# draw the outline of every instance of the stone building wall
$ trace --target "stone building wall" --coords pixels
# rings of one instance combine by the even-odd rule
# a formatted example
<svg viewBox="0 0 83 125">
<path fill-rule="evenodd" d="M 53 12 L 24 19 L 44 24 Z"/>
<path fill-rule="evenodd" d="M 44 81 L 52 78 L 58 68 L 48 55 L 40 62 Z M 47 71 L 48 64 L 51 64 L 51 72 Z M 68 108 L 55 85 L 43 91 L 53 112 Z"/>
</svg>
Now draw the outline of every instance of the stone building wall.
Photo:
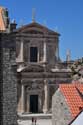
<svg viewBox="0 0 83 125">
<path fill-rule="evenodd" d="M 1 51 L 0 63 L 2 63 L 2 65 L 0 65 L 0 69 L 2 70 L 0 74 L 2 74 L 2 76 L 3 76 L 1 80 L 0 79 L 1 85 L 0 83 L 1 87 L 0 87 L 1 89 L 1 104 L 2 102 L 1 107 L 2 113 L 1 117 L 2 115 L 2 121 L 1 125 L 3 124 L 4 125 L 17 125 L 17 115 L 16 111 L 17 107 L 17 88 L 16 73 L 16 65 L 15 61 L 16 57 L 15 44 L 15 38 L 14 34 L 9 34 L 3 33 L 1 38 L 1 42 L 0 46 L 1 45 L 0 49 L 1 47 L 0 51 Z"/>
<path fill-rule="evenodd" d="M 52 125 L 68 125 L 68 124 L 72 119 L 72 117 L 70 113 L 69 108 L 66 102 L 64 97 L 60 91 L 59 88 L 54 95 L 52 101 Z"/>
<path fill-rule="evenodd" d="M 0 34 L 0 125 L 2 125 L 2 113 L 3 115 L 2 110 L 2 97 L 3 93 L 2 95 L 3 92 L 2 88 L 3 84 L 2 86 L 3 79 L 1 78 L 3 78 L 2 67 L 2 50 L 1 37 L 1 32 Z"/>
</svg>

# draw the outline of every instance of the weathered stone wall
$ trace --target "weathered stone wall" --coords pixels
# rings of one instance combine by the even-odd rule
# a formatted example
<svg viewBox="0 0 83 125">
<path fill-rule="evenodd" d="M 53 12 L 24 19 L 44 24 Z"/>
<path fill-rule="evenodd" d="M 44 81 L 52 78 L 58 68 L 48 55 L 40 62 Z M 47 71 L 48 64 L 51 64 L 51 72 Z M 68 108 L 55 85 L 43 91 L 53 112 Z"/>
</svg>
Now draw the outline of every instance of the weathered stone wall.
<svg viewBox="0 0 83 125">
<path fill-rule="evenodd" d="M 3 71 L 2 69 L 3 79 L 2 79 L 3 81 L 1 85 L 2 93 L 3 94 L 2 97 L 2 105 L 3 103 L 2 108 L 3 112 L 2 116 L 3 116 L 2 120 L 3 118 L 2 123 L 4 125 L 17 125 L 17 111 L 16 113 L 17 105 L 17 87 L 16 72 L 16 64 L 15 62 L 16 58 L 15 43 L 15 38 L 14 34 L 2 34 L 1 42 L 2 44 L 1 49 L 2 47 L 2 53 L 1 51 L 2 55 L 2 63 Z"/>
<path fill-rule="evenodd" d="M 2 87 L 3 85 L 2 86 L 3 79 L 2 66 L 2 49 L 1 36 L 1 32 L 0 34 L 0 125 L 2 125 L 2 114 L 3 116 L 2 110 L 3 112 L 2 107 L 2 101 L 3 93 L 2 95 L 3 91 Z"/>
<path fill-rule="evenodd" d="M 72 116 L 71 115 L 67 104 L 64 97 L 60 91 L 59 88 L 54 95 L 52 101 L 52 125 L 66 125 L 72 120 Z"/>
</svg>

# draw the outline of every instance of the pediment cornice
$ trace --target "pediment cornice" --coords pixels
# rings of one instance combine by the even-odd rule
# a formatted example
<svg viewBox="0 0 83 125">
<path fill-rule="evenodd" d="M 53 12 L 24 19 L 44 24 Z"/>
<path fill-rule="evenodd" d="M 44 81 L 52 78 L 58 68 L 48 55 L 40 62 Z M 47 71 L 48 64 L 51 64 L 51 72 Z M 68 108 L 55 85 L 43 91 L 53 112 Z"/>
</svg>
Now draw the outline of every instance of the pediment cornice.
<svg viewBox="0 0 83 125">
<path fill-rule="evenodd" d="M 56 32 L 49 29 L 43 25 L 40 24 L 36 22 L 33 22 L 29 24 L 21 27 L 22 28 L 18 28 L 17 31 L 19 33 L 26 33 L 31 34 L 29 33 L 38 34 L 36 33 L 43 34 L 49 34 L 56 35 L 60 35 L 60 34 Z"/>
</svg>

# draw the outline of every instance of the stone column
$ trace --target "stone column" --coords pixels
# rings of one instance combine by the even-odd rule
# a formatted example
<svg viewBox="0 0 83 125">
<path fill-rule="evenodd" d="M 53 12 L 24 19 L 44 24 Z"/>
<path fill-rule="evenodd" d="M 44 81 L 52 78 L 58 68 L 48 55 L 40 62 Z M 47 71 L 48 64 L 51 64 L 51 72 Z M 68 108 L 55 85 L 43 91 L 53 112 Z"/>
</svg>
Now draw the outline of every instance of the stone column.
<svg viewBox="0 0 83 125">
<path fill-rule="evenodd" d="M 45 96 L 44 94 L 44 99 L 43 112 L 46 113 L 47 113 L 48 109 L 49 102 L 48 93 L 48 85 L 47 80 L 44 80 L 44 92 Z"/>
<path fill-rule="evenodd" d="M 23 40 L 21 40 L 21 46 L 20 51 L 20 55 L 21 59 L 20 57 L 22 63 L 24 61 L 23 58 Z"/>
<path fill-rule="evenodd" d="M 29 107 L 30 103 L 30 98 L 29 100 L 30 96 L 28 92 L 27 94 L 27 113 L 29 113 L 30 105 Z"/>
<path fill-rule="evenodd" d="M 47 58 L 46 60 L 46 41 L 44 41 L 43 53 L 44 54 L 43 57 L 43 62 L 46 62 Z"/>
<path fill-rule="evenodd" d="M 18 58 L 20 62 L 23 62 L 24 61 L 23 57 L 24 59 L 23 54 L 23 39 L 21 39 L 20 48 L 20 50 Z"/>
<path fill-rule="evenodd" d="M 25 93 L 24 95 L 25 91 L 25 88 L 23 84 L 22 83 L 21 90 L 21 112 L 23 113 L 25 110 Z"/>
<path fill-rule="evenodd" d="M 38 106 L 39 104 L 38 108 L 38 112 L 40 112 L 41 114 L 42 110 L 42 102 L 41 98 L 42 98 L 41 92 L 39 92 L 40 94 L 38 96 Z"/>
<path fill-rule="evenodd" d="M 22 38 L 20 45 L 20 50 L 18 58 L 20 63 L 18 68 L 17 71 L 17 72 L 21 72 L 24 68 L 24 63 L 23 65 L 24 59 L 24 49 L 23 40 Z"/>
<path fill-rule="evenodd" d="M 38 56 L 37 54 L 38 60 L 37 59 L 38 63 L 40 61 L 39 52 L 39 46 L 38 49 Z"/>
</svg>

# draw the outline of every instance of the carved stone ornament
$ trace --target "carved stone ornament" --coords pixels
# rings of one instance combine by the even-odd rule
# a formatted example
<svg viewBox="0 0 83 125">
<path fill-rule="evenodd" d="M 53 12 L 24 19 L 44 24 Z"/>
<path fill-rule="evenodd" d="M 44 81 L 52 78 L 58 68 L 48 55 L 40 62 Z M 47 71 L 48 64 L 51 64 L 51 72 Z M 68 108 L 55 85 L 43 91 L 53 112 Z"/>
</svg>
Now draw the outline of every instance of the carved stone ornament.
<svg viewBox="0 0 83 125">
<path fill-rule="evenodd" d="M 27 91 L 32 90 L 42 90 L 43 89 L 43 85 L 41 84 L 33 83 L 27 86 Z"/>
<path fill-rule="evenodd" d="M 34 65 L 31 65 L 27 66 L 24 70 L 24 72 L 43 72 L 44 70 L 43 66 L 32 64 Z"/>
</svg>

